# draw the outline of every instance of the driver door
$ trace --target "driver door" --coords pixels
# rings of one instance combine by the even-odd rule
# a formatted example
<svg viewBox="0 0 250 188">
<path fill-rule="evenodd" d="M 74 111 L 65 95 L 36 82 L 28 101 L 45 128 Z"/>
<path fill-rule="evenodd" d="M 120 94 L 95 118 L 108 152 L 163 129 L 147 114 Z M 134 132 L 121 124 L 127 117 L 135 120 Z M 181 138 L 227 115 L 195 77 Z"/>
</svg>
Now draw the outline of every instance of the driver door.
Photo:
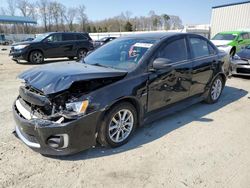
<svg viewBox="0 0 250 188">
<path fill-rule="evenodd" d="M 60 57 L 62 54 L 63 49 L 62 48 L 62 34 L 58 33 L 54 34 L 53 34 L 49 36 L 45 39 L 43 49 L 45 53 L 45 57 L 47 58 Z"/>
<path fill-rule="evenodd" d="M 192 63 L 189 56 L 188 49 L 187 40 L 185 36 L 179 36 L 177 37 L 173 37 L 160 47 L 157 53 L 155 58 L 162 58 L 169 59 L 171 62 L 169 68 L 161 70 L 156 70 L 152 71 L 149 75 L 148 90 L 148 113 L 158 109 L 166 107 L 168 105 L 175 103 L 184 99 L 188 97 L 192 79 L 191 76 Z"/>
</svg>

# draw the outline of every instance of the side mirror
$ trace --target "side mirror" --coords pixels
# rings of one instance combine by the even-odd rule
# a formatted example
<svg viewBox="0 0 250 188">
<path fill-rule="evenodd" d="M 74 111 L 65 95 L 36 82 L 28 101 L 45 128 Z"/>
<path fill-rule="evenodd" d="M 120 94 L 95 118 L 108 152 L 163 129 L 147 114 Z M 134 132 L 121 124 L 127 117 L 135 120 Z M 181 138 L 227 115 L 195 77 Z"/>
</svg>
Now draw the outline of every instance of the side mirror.
<svg viewBox="0 0 250 188">
<path fill-rule="evenodd" d="M 162 70 L 170 68 L 171 66 L 172 61 L 170 59 L 162 58 L 158 58 L 154 60 L 153 64 L 153 68 L 156 70 Z"/>
<path fill-rule="evenodd" d="M 238 42 L 238 43 L 243 42 L 243 39 L 239 39 Z"/>
</svg>

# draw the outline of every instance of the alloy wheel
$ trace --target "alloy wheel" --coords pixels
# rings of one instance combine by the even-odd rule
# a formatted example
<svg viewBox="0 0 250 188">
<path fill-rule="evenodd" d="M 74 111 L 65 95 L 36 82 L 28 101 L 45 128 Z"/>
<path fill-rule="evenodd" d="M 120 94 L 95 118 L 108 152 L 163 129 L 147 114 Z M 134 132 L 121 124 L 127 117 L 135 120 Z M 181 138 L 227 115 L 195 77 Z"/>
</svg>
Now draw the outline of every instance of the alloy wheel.
<svg viewBox="0 0 250 188">
<path fill-rule="evenodd" d="M 133 128 L 134 124 L 134 119 L 133 114 L 130 110 L 126 109 L 122 109 L 114 115 L 109 124 L 109 128 L 108 133 L 109 131 L 109 137 L 113 142 L 118 143 L 119 143 L 125 140 L 130 134 Z"/>
<path fill-rule="evenodd" d="M 80 50 L 78 56 L 79 59 L 81 59 L 85 57 L 87 53 L 85 50 Z"/>
<path fill-rule="evenodd" d="M 221 80 L 220 79 L 216 79 L 214 83 L 213 84 L 211 92 L 211 96 L 214 101 L 218 99 L 221 93 L 223 85 Z"/>
<path fill-rule="evenodd" d="M 36 52 L 34 53 L 32 58 L 35 63 L 42 63 L 43 59 L 43 55 L 39 52 Z"/>
</svg>

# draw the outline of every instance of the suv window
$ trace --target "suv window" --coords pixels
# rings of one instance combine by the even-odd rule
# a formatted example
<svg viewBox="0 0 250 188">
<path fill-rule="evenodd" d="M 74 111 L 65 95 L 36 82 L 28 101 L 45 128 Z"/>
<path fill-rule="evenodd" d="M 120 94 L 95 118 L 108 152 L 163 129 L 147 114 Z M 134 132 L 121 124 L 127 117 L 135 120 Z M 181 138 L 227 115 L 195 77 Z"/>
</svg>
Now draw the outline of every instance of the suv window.
<svg viewBox="0 0 250 188">
<path fill-rule="evenodd" d="M 65 41 L 69 41 L 76 40 L 75 34 L 68 34 L 64 33 L 62 38 L 64 42 Z"/>
<path fill-rule="evenodd" d="M 208 42 L 205 40 L 204 39 L 191 37 L 190 40 L 190 42 L 193 53 L 194 58 L 202 57 L 207 56 L 208 56 L 212 53 L 210 52 L 214 52 L 209 48 L 211 47 L 213 49 L 210 45 L 210 47 L 208 45 Z"/>
<path fill-rule="evenodd" d="M 62 35 L 60 34 L 53 34 L 49 36 L 46 40 L 46 41 L 51 42 L 61 42 L 62 40 Z"/>
<path fill-rule="evenodd" d="M 81 34 L 77 34 L 76 36 L 77 40 L 87 40 L 87 36 L 86 38 L 85 36 Z"/>
<path fill-rule="evenodd" d="M 166 58 L 172 61 L 172 62 L 176 62 L 186 60 L 188 59 L 188 56 L 186 44 L 186 41 L 183 37 L 182 39 L 178 39 L 169 43 L 161 50 L 160 51 L 158 55 L 158 58 Z"/>
<path fill-rule="evenodd" d="M 242 35 L 241 33 L 241 38 L 244 39 L 249 39 L 250 38 L 248 33 L 243 33 Z"/>
</svg>

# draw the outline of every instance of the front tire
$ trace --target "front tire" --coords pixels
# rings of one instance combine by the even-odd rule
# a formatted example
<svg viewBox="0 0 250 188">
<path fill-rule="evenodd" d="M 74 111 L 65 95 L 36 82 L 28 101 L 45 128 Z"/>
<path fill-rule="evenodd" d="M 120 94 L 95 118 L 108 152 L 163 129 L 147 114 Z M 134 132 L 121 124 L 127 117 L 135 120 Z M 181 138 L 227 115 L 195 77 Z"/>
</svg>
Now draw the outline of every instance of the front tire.
<svg viewBox="0 0 250 188">
<path fill-rule="evenodd" d="M 114 106 L 111 110 L 109 110 L 105 116 L 105 118 L 100 128 L 97 139 L 99 143 L 103 146 L 118 147 L 128 142 L 131 136 L 135 130 L 137 123 L 137 114 L 136 110 L 133 105 L 127 102 L 123 102 Z"/>
<path fill-rule="evenodd" d="M 224 86 L 224 82 L 221 76 L 217 76 L 214 80 L 209 91 L 209 93 L 206 99 L 205 100 L 206 103 L 211 104 L 216 103 L 219 99 L 223 90 Z"/>
<path fill-rule="evenodd" d="M 44 56 L 42 52 L 38 51 L 32 51 L 30 54 L 29 58 L 30 62 L 36 64 L 40 64 L 44 62 Z"/>
</svg>

